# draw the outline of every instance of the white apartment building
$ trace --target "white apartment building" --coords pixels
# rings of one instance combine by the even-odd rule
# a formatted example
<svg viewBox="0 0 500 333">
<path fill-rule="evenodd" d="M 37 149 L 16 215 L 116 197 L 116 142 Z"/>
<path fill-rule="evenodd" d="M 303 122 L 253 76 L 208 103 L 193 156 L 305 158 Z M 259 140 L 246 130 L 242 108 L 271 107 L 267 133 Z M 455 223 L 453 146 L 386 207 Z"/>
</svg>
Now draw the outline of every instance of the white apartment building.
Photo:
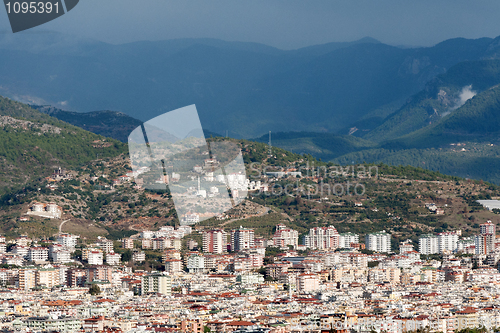
<svg viewBox="0 0 500 333">
<path fill-rule="evenodd" d="M 57 250 L 52 252 L 52 261 L 55 263 L 62 263 L 62 264 L 71 262 L 71 253 L 67 250 Z"/>
<path fill-rule="evenodd" d="M 467 237 L 460 239 L 457 243 L 457 251 L 463 251 L 467 249 L 468 248 L 475 246 L 475 237 Z"/>
<path fill-rule="evenodd" d="M 57 238 L 57 243 L 62 245 L 66 247 L 72 252 L 73 252 L 77 245 L 77 241 L 79 237 L 79 236 L 68 234 L 59 234 Z"/>
<path fill-rule="evenodd" d="M 182 237 L 181 238 L 184 236 L 192 233 L 192 227 L 187 225 L 183 225 L 185 226 L 179 226 L 177 230 L 178 232 L 182 233 Z"/>
<path fill-rule="evenodd" d="M 112 252 L 106 254 L 106 263 L 113 266 L 115 265 L 119 265 L 121 260 L 121 254 Z"/>
<path fill-rule="evenodd" d="M 384 231 L 371 234 L 367 234 L 365 237 L 365 241 L 366 249 L 377 252 L 383 252 L 387 253 L 391 252 L 391 235 L 385 232 L 385 229 Z"/>
<path fill-rule="evenodd" d="M 11 250 L 12 253 L 16 255 L 20 256 L 24 258 L 26 258 L 28 257 L 29 249 L 28 247 L 20 245 L 15 245 Z"/>
<path fill-rule="evenodd" d="M 49 252 L 48 248 L 40 247 L 33 247 L 29 249 L 28 256 L 28 260 L 31 261 L 35 262 L 44 261 L 48 261 L 49 257 Z"/>
<path fill-rule="evenodd" d="M 314 249 L 334 249 L 339 247 L 340 240 L 340 236 L 334 226 L 329 226 L 327 227 L 319 227 L 311 228 L 308 235 L 304 237 L 304 245 L 309 248 Z"/>
<path fill-rule="evenodd" d="M 435 254 L 439 253 L 439 247 L 438 236 L 431 234 L 425 234 L 427 235 L 422 235 L 419 239 L 419 253 L 424 255 Z"/>
<path fill-rule="evenodd" d="M 304 274 L 306 273 L 298 275 L 296 283 L 298 293 L 304 293 L 317 291 L 319 288 L 319 280 L 318 275 L 314 274 Z"/>
<path fill-rule="evenodd" d="M 99 251 L 90 251 L 88 254 L 88 264 L 91 265 L 102 265 L 103 263 L 103 253 Z"/>
<path fill-rule="evenodd" d="M 359 235 L 357 234 L 352 233 L 348 232 L 349 233 L 341 233 L 339 239 L 339 247 L 342 248 L 349 248 L 351 247 L 351 243 L 359 243 Z"/>
<path fill-rule="evenodd" d="M 203 255 L 199 254 L 194 254 L 190 256 L 189 256 L 187 260 L 187 267 L 189 271 L 189 273 L 199 273 L 204 271 L 205 269 L 205 259 Z"/>
<path fill-rule="evenodd" d="M 452 252 L 456 250 L 459 236 L 456 232 L 444 232 L 438 234 L 438 245 L 439 253 L 450 252 Z"/>
<path fill-rule="evenodd" d="M 183 264 L 182 265 L 182 260 L 178 259 L 167 259 L 163 262 L 165 262 L 165 272 L 167 272 L 173 274 L 182 272 Z"/>
<path fill-rule="evenodd" d="M 141 238 L 144 239 L 149 239 L 153 238 L 154 234 L 154 232 L 149 230 L 143 230 L 141 233 Z"/>
</svg>

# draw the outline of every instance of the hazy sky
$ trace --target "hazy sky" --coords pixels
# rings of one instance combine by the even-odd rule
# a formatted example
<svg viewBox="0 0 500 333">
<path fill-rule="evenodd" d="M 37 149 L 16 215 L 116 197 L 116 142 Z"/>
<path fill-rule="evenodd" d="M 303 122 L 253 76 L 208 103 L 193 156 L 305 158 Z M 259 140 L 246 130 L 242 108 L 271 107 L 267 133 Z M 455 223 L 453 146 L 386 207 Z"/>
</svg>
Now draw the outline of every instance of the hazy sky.
<svg viewBox="0 0 500 333">
<path fill-rule="evenodd" d="M 140 40 L 155 40 L 192 37 L 208 37 L 234 41 L 252 41 L 287 49 L 334 41 L 349 41 L 370 36 L 392 45 L 431 45 L 446 39 L 456 37 L 476 38 L 481 37 L 495 37 L 500 35 L 500 1 L 496 0 L 292 0 L 80 0 L 78 6 L 62 17 L 32 30 L 51 30 L 69 33 L 117 44 Z M 0 9 L 0 30 L 6 31 L 10 29 L 5 11 Z"/>
</svg>

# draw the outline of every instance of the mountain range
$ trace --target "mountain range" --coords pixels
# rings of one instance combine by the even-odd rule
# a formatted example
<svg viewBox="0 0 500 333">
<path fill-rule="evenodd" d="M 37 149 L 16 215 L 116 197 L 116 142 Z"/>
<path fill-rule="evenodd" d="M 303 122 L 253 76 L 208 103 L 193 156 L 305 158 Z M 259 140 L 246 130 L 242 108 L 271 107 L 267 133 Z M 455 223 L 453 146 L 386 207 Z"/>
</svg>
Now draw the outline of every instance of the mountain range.
<svg viewBox="0 0 500 333">
<path fill-rule="evenodd" d="M 114 45 L 88 40 L 73 39 L 57 34 L 23 34 L 15 39 L 7 35 L 0 37 L 0 53 L 4 60 L 0 65 L 0 93 L 31 104 L 35 109 L 61 120 L 89 131 L 125 142 L 131 131 L 145 121 L 176 108 L 195 103 L 207 137 L 223 133 L 233 137 L 254 137 L 254 141 L 268 143 L 268 131 L 272 130 L 272 144 L 299 154 L 307 153 L 323 160 L 346 164 L 357 162 L 383 163 L 419 166 L 449 174 L 500 183 L 499 145 L 500 105 L 500 37 L 471 40 L 460 38 L 445 41 L 432 47 L 418 48 L 398 48 L 367 38 L 350 43 L 333 43 L 286 51 L 255 43 L 226 42 L 212 39 L 189 39 Z"/>
<path fill-rule="evenodd" d="M 196 103 L 204 128 L 214 132 L 227 133 L 233 137 L 257 137 L 269 131 L 339 132 L 361 121 L 373 128 L 380 124 L 385 117 L 398 110 L 408 98 L 425 87 L 428 82 L 459 62 L 495 58 L 498 54 L 500 39 L 484 38 L 473 40 L 459 38 L 445 41 L 432 47 L 401 48 L 384 44 L 368 37 L 352 43 L 333 43 L 312 46 L 296 50 L 281 50 L 257 43 L 227 42 L 211 39 L 186 39 L 114 45 L 52 33 L 36 34 L 25 33 L 14 37 L 7 34 L 0 36 L 0 94 L 31 104 L 48 105 L 71 111 L 86 112 L 105 109 L 122 112 L 143 122 L 165 112 Z"/>
</svg>

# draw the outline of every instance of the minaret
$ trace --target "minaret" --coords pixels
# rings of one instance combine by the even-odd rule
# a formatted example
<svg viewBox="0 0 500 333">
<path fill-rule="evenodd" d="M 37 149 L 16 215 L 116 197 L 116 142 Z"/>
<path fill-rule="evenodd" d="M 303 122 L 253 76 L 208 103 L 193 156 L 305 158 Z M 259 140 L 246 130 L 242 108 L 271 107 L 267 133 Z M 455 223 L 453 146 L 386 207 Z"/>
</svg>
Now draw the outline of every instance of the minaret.
<svg viewBox="0 0 500 333">
<path fill-rule="evenodd" d="M 200 182 L 200 178 L 198 175 L 198 194 L 200 192 L 201 188 Z"/>
</svg>

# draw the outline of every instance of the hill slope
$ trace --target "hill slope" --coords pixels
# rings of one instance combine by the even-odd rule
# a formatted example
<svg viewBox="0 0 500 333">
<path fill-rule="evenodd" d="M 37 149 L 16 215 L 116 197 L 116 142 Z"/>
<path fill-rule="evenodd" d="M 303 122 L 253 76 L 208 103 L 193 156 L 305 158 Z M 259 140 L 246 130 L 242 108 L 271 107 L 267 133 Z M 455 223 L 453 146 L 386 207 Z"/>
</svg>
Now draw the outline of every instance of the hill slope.
<svg viewBox="0 0 500 333">
<path fill-rule="evenodd" d="M 411 98 L 402 108 L 390 116 L 379 126 L 372 131 L 363 136 L 366 139 L 380 142 L 396 138 L 432 124 L 440 122 L 443 117 L 450 113 L 454 113 L 456 109 L 462 106 L 465 102 L 465 97 L 470 97 L 500 83 L 500 60 L 483 60 L 485 61 L 464 62 L 456 65 L 451 68 L 444 74 L 440 75 L 426 85 L 425 89 Z"/>
<path fill-rule="evenodd" d="M 66 111 L 49 106 L 33 106 L 31 107 L 67 123 L 71 124 L 93 133 L 108 137 L 113 138 L 122 142 L 127 142 L 129 134 L 138 126 L 142 125 L 142 122 L 123 113 L 108 110 L 104 111 L 96 111 L 83 113 Z"/>
<path fill-rule="evenodd" d="M 0 177 L 0 195 L 19 187 L 29 182 L 51 174 L 54 168 L 60 167 L 77 166 L 97 158 L 117 156 L 125 151 L 125 146 L 120 142 L 91 133 L 30 108 L 29 106 L 0 97 L 0 167 L 2 171 Z"/>
</svg>

